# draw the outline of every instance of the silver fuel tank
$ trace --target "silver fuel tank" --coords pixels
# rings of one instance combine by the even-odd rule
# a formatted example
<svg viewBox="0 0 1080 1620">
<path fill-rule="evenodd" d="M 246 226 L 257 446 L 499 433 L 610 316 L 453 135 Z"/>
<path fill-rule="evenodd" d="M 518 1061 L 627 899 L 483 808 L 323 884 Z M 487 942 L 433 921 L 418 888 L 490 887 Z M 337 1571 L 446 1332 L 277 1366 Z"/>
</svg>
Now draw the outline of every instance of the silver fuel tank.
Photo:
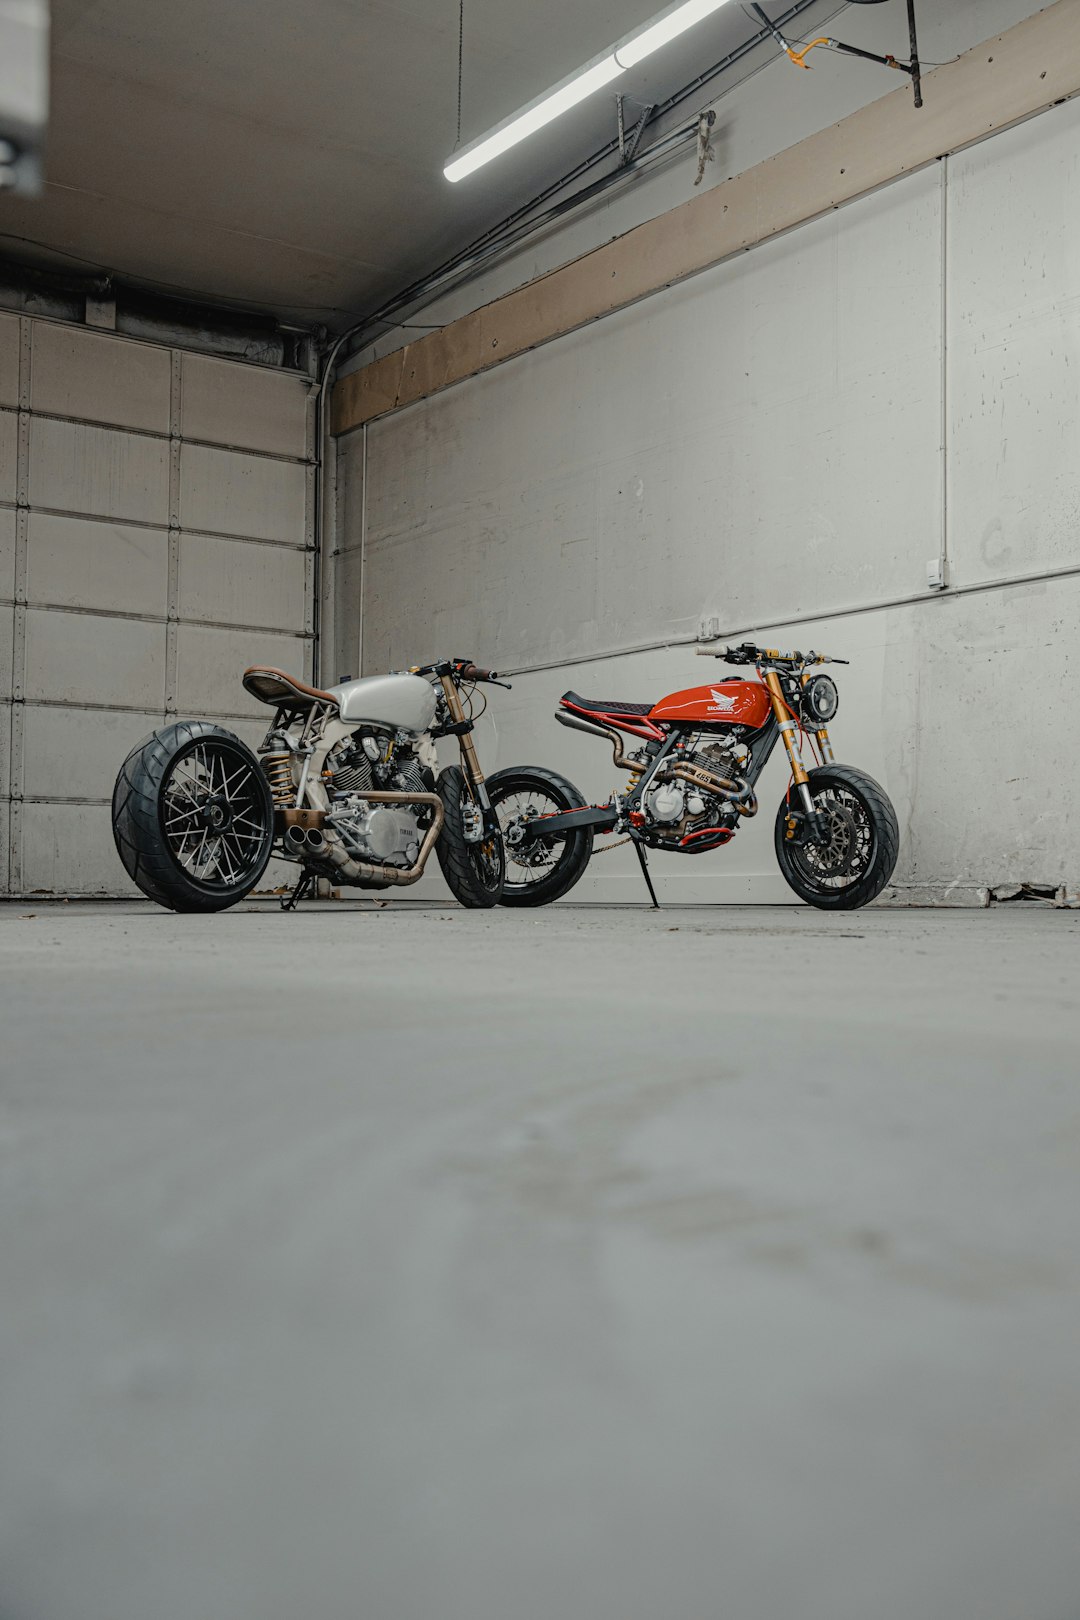
<svg viewBox="0 0 1080 1620">
<path fill-rule="evenodd" d="M 341 719 L 356 724 L 364 722 L 420 733 L 427 730 L 433 723 L 436 712 L 436 693 L 428 680 L 408 673 L 396 673 L 356 679 L 326 689 L 339 700 Z"/>
</svg>

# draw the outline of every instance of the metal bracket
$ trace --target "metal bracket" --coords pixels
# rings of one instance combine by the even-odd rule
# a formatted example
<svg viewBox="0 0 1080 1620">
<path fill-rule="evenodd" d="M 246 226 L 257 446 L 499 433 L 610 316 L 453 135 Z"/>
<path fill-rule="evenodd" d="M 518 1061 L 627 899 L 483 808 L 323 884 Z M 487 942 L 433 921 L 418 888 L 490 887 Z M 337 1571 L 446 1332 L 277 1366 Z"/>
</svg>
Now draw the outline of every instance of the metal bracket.
<svg viewBox="0 0 1080 1620">
<path fill-rule="evenodd" d="M 751 0 L 750 9 L 769 31 L 791 61 L 800 68 L 809 68 L 805 58 L 817 45 L 824 45 L 838 52 L 905 73 L 913 80 L 914 104 L 917 109 L 923 107 L 921 66 L 918 50 L 914 0 L 906 0 L 909 29 L 910 61 L 903 62 L 891 54 L 883 55 L 852 46 L 829 36 L 822 36 L 814 40 L 802 50 L 796 50 L 755 0 Z"/>
<path fill-rule="evenodd" d="M 629 166 L 633 161 L 647 121 L 655 109 L 655 104 L 640 103 L 634 98 L 617 94 L 615 98 L 617 115 L 618 143 L 621 166 Z M 625 121 L 624 102 L 629 99 L 634 101 L 642 110 L 639 118 L 628 134 Z"/>
</svg>

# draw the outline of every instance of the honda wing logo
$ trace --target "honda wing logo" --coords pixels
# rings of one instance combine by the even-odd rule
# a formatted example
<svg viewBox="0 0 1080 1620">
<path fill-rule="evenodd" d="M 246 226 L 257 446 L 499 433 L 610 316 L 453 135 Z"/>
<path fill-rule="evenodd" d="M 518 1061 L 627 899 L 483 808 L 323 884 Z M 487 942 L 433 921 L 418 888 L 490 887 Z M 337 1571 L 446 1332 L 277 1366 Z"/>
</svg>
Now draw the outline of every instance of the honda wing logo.
<svg viewBox="0 0 1080 1620">
<path fill-rule="evenodd" d="M 736 708 L 736 698 L 730 695 L 715 689 L 710 689 L 714 701 L 710 708 L 711 713 L 729 714 Z"/>
</svg>

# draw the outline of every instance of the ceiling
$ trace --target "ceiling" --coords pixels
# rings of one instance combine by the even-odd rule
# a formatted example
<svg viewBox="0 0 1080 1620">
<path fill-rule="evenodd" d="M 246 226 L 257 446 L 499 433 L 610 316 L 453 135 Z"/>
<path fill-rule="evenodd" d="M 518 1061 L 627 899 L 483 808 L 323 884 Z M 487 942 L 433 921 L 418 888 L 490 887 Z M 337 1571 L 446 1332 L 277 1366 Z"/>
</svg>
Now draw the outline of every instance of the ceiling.
<svg viewBox="0 0 1080 1620">
<path fill-rule="evenodd" d="M 450 186 L 441 167 L 456 142 L 459 0 L 53 0 L 51 119 L 43 197 L 0 197 L 0 255 L 75 271 L 105 270 L 152 287 L 272 313 L 285 321 L 344 330 L 477 236 L 614 134 L 614 96 L 601 94 L 471 178 Z M 465 0 L 462 141 L 468 141 L 655 13 L 662 0 Z M 757 30 L 738 5 L 731 4 L 625 77 L 621 90 L 661 101 Z"/>
</svg>

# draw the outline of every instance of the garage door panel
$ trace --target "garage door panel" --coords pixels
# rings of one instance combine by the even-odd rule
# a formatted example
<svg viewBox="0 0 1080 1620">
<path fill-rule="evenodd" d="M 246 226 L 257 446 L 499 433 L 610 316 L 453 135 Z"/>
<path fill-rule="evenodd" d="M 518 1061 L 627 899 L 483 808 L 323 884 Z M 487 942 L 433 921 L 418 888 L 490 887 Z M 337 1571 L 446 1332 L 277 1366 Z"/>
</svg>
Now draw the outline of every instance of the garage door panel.
<svg viewBox="0 0 1080 1620">
<path fill-rule="evenodd" d="M 219 623 L 289 629 L 304 623 L 306 588 L 306 553 L 287 548 L 185 533 L 181 537 L 179 607 L 180 619 L 200 619 Z"/>
<path fill-rule="evenodd" d="M 309 641 L 300 638 L 241 631 L 224 630 L 181 624 L 178 629 L 178 674 L 177 707 L 181 714 L 258 714 L 270 712 L 245 692 L 240 681 L 245 669 L 255 664 L 271 665 L 309 680 L 311 650 Z"/>
<path fill-rule="evenodd" d="M 311 386 L 306 378 L 175 350 L 61 322 L 0 315 L 0 888 L 63 894 L 134 894 L 111 843 L 109 802 L 118 768 L 131 748 L 165 723 L 166 695 L 177 716 L 252 714 L 242 730 L 254 745 L 261 741 L 271 712 L 249 699 L 239 682 L 247 664 L 274 662 L 310 679 L 311 560 L 308 548 L 312 473 L 307 463 Z M 19 384 L 27 324 L 32 338 L 27 446 L 20 440 Z M 12 715 L 19 723 L 17 802 L 11 802 Z M 292 869 L 277 862 L 264 886 L 291 881 Z M 16 626 L 20 706 L 11 705 Z M 17 564 L 28 605 L 13 606 Z M 24 533 L 15 507 L 20 496 L 28 505 Z"/>
<path fill-rule="evenodd" d="M 19 396 L 19 363 L 20 343 L 19 322 L 17 317 L 0 315 L 0 406 L 17 407 Z"/>
<path fill-rule="evenodd" d="M 166 530 L 129 526 L 88 519 L 31 513 L 28 528 L 28 594 L 31 601 L 165 617 L 168 607 L 169 536 Z"/>
<path fill-rule="evenodd" d="M 17 417 L 12 411 L 0 410 L 0 500 L 14 503 L 16 499 L 18 423 Z"/>
<path fill-rule="evenodd" d="M 166 632 L 165 625 L 85 614 L 29 609 L 26 616 L 26 663 L 25 694 L 28 701 L 47 700 L 88 705 L 131 705 L 135 698 L 164 707 Z"/>
<path fill-rule="evenodd" d="M 74 707 L 39 707 L 28 703 L 24 709 L 23 792 L 29 798 L 110 800 L 118 770 L 130 750 L 165 723 L 161 713 L 122 713 Z"/>
<path fill-rule="evenodd" d="M 185 529 L 301 544 L 305 541 L 306 502 L 308 470 L 304 465 L 185 443 L 181 455 L 181 522 Z"/>
<path fill-rule="evenodd" d="M 10 794 L 10 749 L 12 709 L 10 703 L 0 703 L 0 800 L 7 799 Z"/>
<path fill-rule="evenodd" d="M 111 814 L 109 805 L 86 805 L 25 803 L 20 810 L 23 882 L 25 891 L 55 894 L 113 894 L 138 895 L 116 853 L 111 830 Z"/>
<path fill-rule="evenodd" d="M 0 609 L 0 700 L 10 699 L 12 695 L 12 674 L 14 619 L 14 608 L 4 604 Z"/>
<path fill-rule="evenodd" d="M 30 502 L 33 506 L 168 526 L 169 454 L 167 441 L 91 426 L 48 419 L 35 419 L 32 424 L 30 463 Z"/>
<path fill-rule="evenodd" d="M 307 454 L 305 413 L 310 386 L 306 379 L 188 353 L 183 357 L 181 431 L 185 438 L 203 440 L 223 446 L 255 450 L 269 454 L 302 458 Z"/>
<path fill-rule="evenodd" d="M 13 509 L 0 508 L 0 598 L 14 599 L 15 563 L 16 514 Z M 0 608 L 0 612 L 10 612 L 8 608 Z"/>
<path fill-rule="evenodd" d="M 106 424 L 168 434 L 170 426 L 171 359 L 168 350 L 66 326 L 34 323 L 31 380 L 31 408 L 36 411 L 81 418 Z"/>
</svg>

